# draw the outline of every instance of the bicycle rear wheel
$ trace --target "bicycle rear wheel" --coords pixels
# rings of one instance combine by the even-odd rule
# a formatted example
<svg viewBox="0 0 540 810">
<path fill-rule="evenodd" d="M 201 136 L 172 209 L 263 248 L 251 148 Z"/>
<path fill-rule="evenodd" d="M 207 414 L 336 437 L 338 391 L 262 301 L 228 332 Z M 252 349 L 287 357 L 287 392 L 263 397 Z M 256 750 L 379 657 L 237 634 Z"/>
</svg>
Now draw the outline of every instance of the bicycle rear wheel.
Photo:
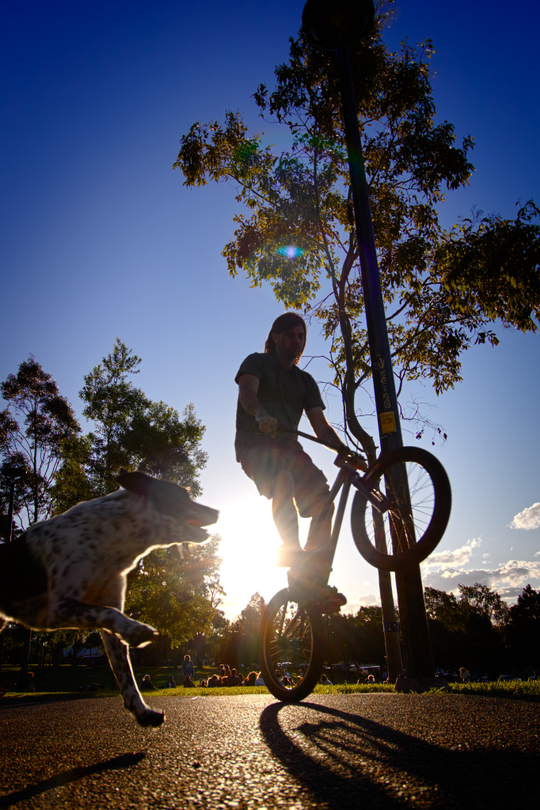
<svg viewBox="0 0 540 810">
<path fill-rule="evenodd" d="M 393 502 L 390 508 L 381 515 L 359 490 L 354 497 L 351 513 L 351 523 L 353 538 L 360 553 L 372 565 L 385 571 L 398 571 L 412 565 L 419 564 L 429 556 L 441 539 L 448 523 L 451 507 L 451 489 L 448 477 L 441 463 L 433 455 L 421 448 L 405 447 L 388 452 L 380 457 L 364 478 L 366 487 L 376 488 Z M 401 484 L 403 471 L 407 475 L 408 489 Z"/>
<path fill-rule="evenodd" d="M 274 697 L 283 702 L 297 702 L 308 696 L 317 684 L 322 670 L 324 654 L 324 641 L 322 615 L 315 607 L 297 602 L 290 598 L 289 589 L 285 588 L 277 593 L 264 608 L 260 628 L 261 652 L 261 668 L 265 683 Z M 302 673 L 302 679 L 292 686 L 282 684 L 277 670 L 280 663 L 286 662 L 291 669 Z"/>
</svg>

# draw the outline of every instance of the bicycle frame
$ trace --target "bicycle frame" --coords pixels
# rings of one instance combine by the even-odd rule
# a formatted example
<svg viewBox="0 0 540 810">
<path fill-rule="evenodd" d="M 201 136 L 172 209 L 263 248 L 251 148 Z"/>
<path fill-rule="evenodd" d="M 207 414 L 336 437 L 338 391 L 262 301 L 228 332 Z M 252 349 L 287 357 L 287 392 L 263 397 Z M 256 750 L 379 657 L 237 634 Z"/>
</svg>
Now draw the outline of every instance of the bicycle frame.
<svg viewBox="0 0 540 810">
<path fill-rule="evenodd" d="M 316 525 L 325 521 L 329 512 L 336 500 L 338 493 L 342 490 L 336 512 L 333 521 L 330 542 L 326 550 L 328 554 L 328 560 L 331 567 L 335 554 L 351 485 L 361 492 L 364 496 L 381 514 L 390 508 L 392 501 L 381 493 L 378 489 L 366 486 L 363 479 L 354 467 L 346 462 L 340 462 L 338 474 L 325 502 L 318 515 L 312 518 Z"/>
</svg>

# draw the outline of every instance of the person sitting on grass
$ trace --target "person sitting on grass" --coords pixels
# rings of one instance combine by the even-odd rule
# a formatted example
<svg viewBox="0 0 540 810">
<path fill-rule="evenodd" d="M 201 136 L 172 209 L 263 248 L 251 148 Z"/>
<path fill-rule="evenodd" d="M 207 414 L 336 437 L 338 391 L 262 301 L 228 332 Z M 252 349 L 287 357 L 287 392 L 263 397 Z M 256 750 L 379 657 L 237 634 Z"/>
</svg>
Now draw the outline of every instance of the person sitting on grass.
<svg viewBox="0 0 540 810">
<path fill-rule="evenodd" d="M 224 685 L 228 687 L 240 685 L 241 681 L 237 674 L 237 670 L 233 667 L 230 673 L 224 680 Z"/>
<path fill-rule="evenodd" d="M 248 675 L 242 682 L 241 686 L 254 686 L 256 682 L 258 675 L 259 674 L 255 671 L 251 671 Z"/>
<path fill-rule="evenodd" d="M 149 674 L 147 674 L 143 677 L 141 685 L 141 690 L 145 690 L 149 691 L 156 690 L 156 688 L 153 684 L 151 680 L 151 678 Z"/>
<path fill-rule="evenodd" d="M 176 688 L 176 685 L 175 681 L 174 676 L 170 675 L 168 679 L 163 685 L 163 688 Z"/>
<path fill-rule="evenodd" d="M 213 674 L 208 680 L 207 685 L 210 688 L 216 687 L 220 687 L 222 685 L 219 677 L 217 674 Z"/>
<path fill-rule="evenodd" d="M 259 672 L 256 680 L 254 685 L 257 686 L 264 686 L 266 685 L 263 677 L 262 676 L 261 672 Z"/>
<path fill-rule="evenodd" d="M 21 677 L 17 685 L 17 689 L 24 692 L 34 692 L 36 691 L 32 681 L 34 677 L 34 673 L 30 672 L 29 671 L 25 677 Z"/>
<path fill-rule="evenodd" d="M 195 688 L 195 685 L 191 677 L 187 676 L 184 681 L 183 686 L 186 688 Z"/>
<path fill-rule="evenodd" d="M 321 684 L 324 686 L 329 686 L 333 685 L 332 683 L 324 673 L 321 677 Z"/>
</svg>

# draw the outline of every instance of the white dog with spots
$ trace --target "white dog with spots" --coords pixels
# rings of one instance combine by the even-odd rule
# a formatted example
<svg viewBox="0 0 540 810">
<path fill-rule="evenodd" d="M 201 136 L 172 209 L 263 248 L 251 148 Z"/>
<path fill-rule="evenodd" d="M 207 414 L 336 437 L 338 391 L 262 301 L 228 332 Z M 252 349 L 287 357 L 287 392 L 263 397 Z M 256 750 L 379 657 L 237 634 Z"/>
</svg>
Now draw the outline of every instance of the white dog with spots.
<svg viewBox="0 0 540 810">
<path fill-rule="evenodd" d="M 142 726 L 158 727 L 164 720 L 163 713 L 151 710 L 143 700 L 135 683 L 127 647 L 143 647 L 157 635 L 153 627 L 128 618 L 123 612 L 127 573 L 135 567 L 140 559 L 155 549 L 185 543 L 200 543 L 209 538 L 203 527 L 214 524 L 219 516 L 217 511 L 192 501 L 186 489 L 171 482 L 158 480 L 142 472 L 127 472 L 123 469 L 117 479 L 123 488 L 102 498 L 80 503 L 63 514 L 30 526 L 22 536 L 10 543 L 0 545 L 0 631 L 8 620 L 19 622 L 29 628 L 50 631 L 61 628 L 95 628 L 100 630 L 107 655 L 127 708 Z"/>
</svg>

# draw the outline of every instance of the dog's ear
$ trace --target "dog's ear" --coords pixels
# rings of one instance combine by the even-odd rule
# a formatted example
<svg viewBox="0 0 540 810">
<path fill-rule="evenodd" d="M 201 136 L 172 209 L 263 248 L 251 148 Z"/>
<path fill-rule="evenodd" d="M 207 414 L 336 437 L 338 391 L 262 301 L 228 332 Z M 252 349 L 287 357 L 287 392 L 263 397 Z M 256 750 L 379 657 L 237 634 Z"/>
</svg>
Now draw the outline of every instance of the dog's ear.
<svg viewBox="0 0 540 810">
<path fill-rule="evenodd" d="M 147 496 L 154 481 L 152 477 L 141 471 L 129 472 L 122 468 L 121 468 L 116 480 L 123 488 L 140 496 Z"/>
</svg>

